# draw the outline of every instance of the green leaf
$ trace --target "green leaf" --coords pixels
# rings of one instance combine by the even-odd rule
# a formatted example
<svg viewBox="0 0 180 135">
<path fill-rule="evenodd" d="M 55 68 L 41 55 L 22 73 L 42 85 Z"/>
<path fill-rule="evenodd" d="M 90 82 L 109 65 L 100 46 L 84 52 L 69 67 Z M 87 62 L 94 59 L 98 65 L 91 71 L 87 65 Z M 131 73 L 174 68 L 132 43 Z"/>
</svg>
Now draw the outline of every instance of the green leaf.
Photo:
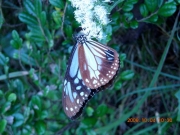
<svg viewBox="0 0 180 135">
<path fill-rule="evenodd" d="M 68 37 L 71 37 L 73 32 L 72 31 L 72 26 L 70 25 L 66 25 L 65 29 L 65 33 L 66 33 Z"/>
<path fill-rule="evenodd" d="M 58 29 L 61 25 L 62 21 L 61 16 L 59 11 L 54 11 L 52 15 L 53 15 L 53 19 L 57 25 L 57 27 Z"/>
<path fill-rule="evenodd" d="M 47 22 L 46 13 L 45 11 L 42 11 L 40 15 L 40 18 L 42 26 L 45 26 Z"/>
<path fill-rule="evenodd" d="M 52 5 L 61 9 L 64 8 L 64 2 L 61 0 L 49 0 L 49 1 Z"/>
<path fill-rule="evenodd" d="M 158 21 L 158 15 L 154 15 L 152 16 L 148 19 L 146 20 L 151 22 L 154 23 Z"/>
<path fill-rule="evenodd" d="M 2 114 L 9 110 L 11 107 L 11 103 L 9 102 L 5 102 L 7 103 L 4 103 L 0 109 L 0 111 Z"/>
<path fill-rule="evenodd" d="M 158 14 L 159 15 L 160 15 L 164 17 L 168 17 L 175 13 L 177 6 L 176 8 L 176 3 L 174 2 L 167 2 L 159 9 Z"/>
<path fill-rule="evenodd" d="M 0 30 L 2 26 L 4 21 L 3 12 L 2 14 L 1 6 L 0 9 Z"/>
<path fill-rule="evenodd" d="M 13 30 L 12 33 L 13 40 L 10 41 L 11 45 L 16 49 L 20 49 L 22 46 L 22 40 L 19 36 L 19 35 L 16 30 Z"/>
<path fill-rule="evenodd" d="M 129 12 L 125 12 L 127 13 L 124 13 L 124 17 L 125 16 L 127 21 L 129 21 L 133 19 L 133 14 Z"/>
<path fill-rule="evenodd" d="M 43 119 L 48 118 L 48 111 L 44 110 L 39 113 L 39 118 L 43 120 Z"/>
<path fill-rule="evenodd" d="M 178 108 L 177 121 L 180 122 L 180 90 L 178 90 L 175 94 L 175 96 L 178 100 Z"/>
<path fill-rule="evenodd" d="M 122 72 L 120 76 L 121 80 L 129 80 L 133 78 L 134 74 L 134 72 L 130 70 L 125 70 L 127 71 Z"/>
<path fill-rule="evenodd" d="M 42 4 L 41 0 L 36 0 L 35 3 L 35 12 L 38 18 L 40 18 L 42 9 Z"/>
<path fill-rule="evenodd" d="M 87 117 L 83 119 L 82 122 L 84 124 L 89 127 L 91 127 L 95 125 L 97 121 L 97 119 L 93 117 Z"/>
<path fill-rule="evenodd" d="M 158 2 L 158 7 L 161 7 L 164 1 L 165 0 L 157 0 Z"/>
<path fill-rule="evenodd" d="M 38 110 L 41 110 L 41 107 L 42 105 L 40 97 L 36 95 L 37 96 L 33 96 L 31 100 L 33 107 L 34 108 Z"/>
<path fill-rule="evenodd" d="M 3 133 L 5 130 L 7 123 L 8 122 L 4 119 L 0 120 L 0 133 Z"/>
<path fill-rule="evenodd" d="M 39 134 L 37 135 L 41 135 L 44 134 L 46 130 L 46 126 L 44 122 L 42 121 L 37 121 L 39 122 L 36 122 L 35 126 L 36 132 Z"/>
<path fill-rule="evenodd" d="M 31 26 L 38 26 L 37 19 L 31 15 L 26 13 L 20 13 L 19 16 L 20 21 L 21 21 Z"/>
<path fill-rule="evenodd" d="M 6 58 L 0 51 L 0 64 L 1 66 L 5 66 L 7 62 Z"/>
<path fill-rule="evenodd" d="M 18 127 L 22 125 L 23 125 L 24 121 L 24 116 L 20 113 L 16 113 L 14 114 L 13 114 L 15 121 L 13 124 L 14 127 Z"/>
<path fill-rule="evenodd" d="M 134 29 L 138 28 L 138 22 L 135 20 L 134 20 L 130 22 L 130 27 Z"/>
<path fill-rule="evenodd" d="M 108 111 L 108 109 L 107 105 L 103 104 L 102 104 L 99 106 L 98 107 L 95 112 L 97 116 L 101 117 L 101 116 L 105 115 Z"/>
<path fill-rule="evenodd" d="M 150 12 L 155 12 L 155 10 L 156 10 L 158 5 L 158 1 L 156 0 L 145 0 L 145 3 L 147 7 Z"/>
<path fill-rule="evenodd" d="M 25 0 L 24 5 L 24 6 L 29 14 L 34 15 L 32 16 L 36 16 L 35 11 L 34 3 L 33 5 L 32 2 L 29 0 Z"/>
<path fill-rule="evenodd" d="M 1 89 L 0 92 L 0 96 L 1 100 L 4 95 L 3 91 Z"/>
<path fill-rule="evenodd" d="M 115 83 L 115 85 L 114 89 L 117 90 L 121 89 L 122 87 L 122 83 L 123 82 L 119 81 Z"/>
<path fill-rule="evenodd" d="M 15 93 L 11 93 L 8 97 L 8 101 L 11 102 L 16 101 L 17 97 Z"/>
<path fill-rule="evenodd" d="M 149 16 L 148 15 L 149 12 L 145 4 L 141 4 L 140 7 L 140 12 L 143 17 Z"/>
<path fill-rule="evenodd" d="M 94 112 L 93 108 L 89 107 L 87 107 L 86 110 L 86 112 L 88 116 L 92 116 Z"/>
<path fill-rule="evenodd" d="M 133 4 L 129 2 L 125 2 L 125 3 L 122 9 L 124 10 L 122 11 L 128 12 L 132 10 L 134 5 Z"/>
<path fill-rule="evenodd" d="M 33 66 L 37 66 L 37 65 L 34 59 L 28 55 L 21 51 L 20 53 L 18 52 L 14 52 L 13 56 L 15 59 L 19 59 L 26 64 Z"/>
</svg>

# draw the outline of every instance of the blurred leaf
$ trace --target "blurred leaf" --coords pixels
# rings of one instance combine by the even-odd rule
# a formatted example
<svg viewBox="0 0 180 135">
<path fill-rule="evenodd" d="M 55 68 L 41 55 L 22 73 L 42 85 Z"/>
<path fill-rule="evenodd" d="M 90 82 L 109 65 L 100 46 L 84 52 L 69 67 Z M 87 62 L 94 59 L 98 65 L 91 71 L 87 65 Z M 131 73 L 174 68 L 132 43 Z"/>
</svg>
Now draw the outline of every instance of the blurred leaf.
<svg viewBox="0 0 180 135">
<path fill-rule="evenodd" d="M 133 78 L 134 74 L 134 72 L 130 70 L 127 70 L 123 72 L 120 74 L 120 79 L 123 80 L 129 80 Z"/>
<path fill-rule="evenodd" d="M 134 5 L 132 5 L 134 4 L 128 1 L 126 1 L 122 9 L 127 12 L 128 12 L 132 10 Z"/>
<path fill-rule="evenodd" d="M 0 120 L 0 133 L 3 133 L 5 130 L 7 123 L 8 122 L 4 119 Z"/>
<path fill-rule="evenodd" d="M 102 117 L 104 115 L 108 112 L 108 108 L 107 105 L 103 104 L 102 104 L 100 105 L 99 105 L 95 112 L 95 113 L 98 117 Z"/>
<path fill-rule="evenodd" d="M 42 10 L 42 4 L 41 0 L 37 0 L 33 3 L 35 3 L 35 12 L 38 18 L 40 18 Z"/>
<path fill-rule="evenodd" d="M 45 109 L 44 111 L 41 111 L 39 115 L 39 118 L 43 120 L 43 119 L 48 118 L 48 113 Z"/>
<path fill-rule="evenodd" d="M 119 81 L 115 83 L 115 90 L 118 90 L 122 88 L 122 83 L 123 82 Z"/>
<path fill-rule="evenodd" d="M 40 18 L 42 26 L 45 26 L 47 22 L 46 13 L 45 11 L 42 11 L 40 15 Z"/>
<path fill-rule="evenodd" d="M 154 15 L 152 16 L 148 19 L 146 20 L 151 22 L 154 23 L 158 21 L 158 15 Z"/>
<path fill-rule="evenodd" d="M 94 112 L 93 108 L 89 107 L 87 107 L 86 110 L 86 112 L 88 116 L 92 116 Z"/>
<path fill-rule="evenodd" d="M 127 21 L 131 21 L 133 18 L 133 14 L 129 12 L 125 12 L 127 13 L 124 13 L 124 17 L 125 16 Z"/>
<path fill-rule="evenodd" d="M 28 12 L 30 14 L 34 16 L 36 16 L 35 11 L 34 3 L 33 5 L 32 2 L 29 0 L 25 0 L 24 5 L 24 6 Z"/>
<path fill-rule="evenodd" d="M 158 2 L 158 7 L 161 7 L 164 1 L 165 0 L 157 0 Z"/>
<path fill-rule="evenodd" d="M 59 28 L 60 27 L 62 22 L 60 12 L 58 11 L 54 11 L 53 14 L 53 18 L 56 24 L 57 24 L 57 28 Z"/>
<path fill-rule="evenodd" d="M 31 126 L 27 125 L 26 124 L 23 128 L 22 133 L 24 135 L 30 135 L 35 134 L 34 131 L 34 130 Z"/>
<path fill-rule="evenodd" d="M 49 0 L 49 1 L 52 5 L 61 9 L 64 8 L 64 2 L 61 0 Z"/>
<path fill-rule="evenodd" d="M 130 22 L 130 27 L 134 29 L 138 28 L 138 22 L 135 20 L 134 20 Z"/>
<path fill-rule="evenodd" d="M 3 91 L 1 89 L 0 92 L 0 96 L 1 100 L 4 95 Z"/>
<path fill-rule="evenodd" d="M 176 3 L 172 1 L 173 2 L 167 2 L 159 9 L 158 14 L 165 17 L 169 17 L 170 16 L 174 13 L 175 13 L 176 9 Z"/>
<path fill-rule="evenodd" d="M 87 129 L 86 131 L 86 135 L 97 135 L 96 132 L 92 129 Z"/>
<path fill-rule="evenodd" d="M 15 93 L 11 93 L 8 97 L 8 101 L 11 102 L 16 101 L 17 97 Z"/>
<path fill-rule="evenodd" d="M 120 54 L 120 68 L 123 68 L 124 66 L 124 61 L 126 58 L 126 54 L 122 53 L 124 54 Z"/>
<path fill-rule="evenodd" d="M 0 30 L 2 26 L 4 21 L 3 12 L 2 14 L 1 6 L 0 9 Z"/>
<path fill-rule="evenodd" d="M 36 17 L 35 19 L 32 15 L 25 13 L 20 13 L 19 15 L 19 19 L 23 22 L 29 25 L 30 26 L 36 26 L 37 28 L 38 24 L 38 23 L 36 19 Z"/>
<path fill-rule="evenodd" d="M 70 25 L 66 25 L 65 30 L 65 32 L 69 38 L 70 37 L 73 35 L 72 29 L 72 26 Z"/>
<path fill-rule="evenodd" d="M 178 108 L 177 121 L 180 122 L 180 90 L 178 90 L 175 94 L 175 96 L 178 100 Z"/>
<path fill-rule="evenodd" d="M 24 116 L 20 113 L 17 113 L 13 114 L 15 120 L 13 124 L 14 127 L 18 127 L 22 125 L 24 122 Z"/>
<path fill-rule="evenodd" d="M 0 52 L 0 64 L 1 66 L 5 66 L 8 61 L 8 59 L 4 56 L 5 55 Z"/>
<path fill-rule="evenodd" d="M 17 51 L 16 51 L 13 56 L 14 58 L 19 59 L 24 63 L 32 66 L 37 66 L 37 65 L 34 59 L 28 55 L 21 51 L 20 53 Z"/>
<path fill-rule="evenodd" d="M 146 17 L 147 16 L 149 12 L 145 4 L 141 4 L 140 7 L 140 12 L 143 17 Z"/>
<path fill-rule="evenodd" d="M 39 135 L 41 135 L 45 133 L 46 127 L 45 123 L 43 121 L 39 121 L 35 123 L 35 127 L 38 134 Z"/>
<path fill-rule="evenodd" d="M 31 100 L 33 107 L 34 108 L 38 110 L 41 110 L 42 105 L 41 100 L 39 96 L 35 95 L 36 96 L 33 96 Z"/>
<path fill-rule="evenodd" d="M 22 40 L 19 36 L 19 35 L 16 30 L 13 30 L 12 32 L 12 36 L 13 38 L 10 42 L 12 46 L 16 49 L 20 49 L 22 46 Z"/>
<path fill-rule="evenodd" d="M 0 109 L 1 114 L 5 113 L 7 111 L 11 108 L 11 103 L 9 102 L 5 102 L 7 103 L 4 103 L 2 107 Z"/>
<path fill-rule="evenodd" d="M 91 127 L 95 125 L 97 121 L 97 119 L 93 117 L 87 117 L 83 119 L 82 122 L 84 124 L 89 127 Z"/>
<path fill-rule="evenodd" d="M 156 10 L 158 5 L 158 1 L 156 0 L 145 0 L 146 7 L 147 7 L 150 12 L 155 12 L 155 10 Z"/>
</svg>

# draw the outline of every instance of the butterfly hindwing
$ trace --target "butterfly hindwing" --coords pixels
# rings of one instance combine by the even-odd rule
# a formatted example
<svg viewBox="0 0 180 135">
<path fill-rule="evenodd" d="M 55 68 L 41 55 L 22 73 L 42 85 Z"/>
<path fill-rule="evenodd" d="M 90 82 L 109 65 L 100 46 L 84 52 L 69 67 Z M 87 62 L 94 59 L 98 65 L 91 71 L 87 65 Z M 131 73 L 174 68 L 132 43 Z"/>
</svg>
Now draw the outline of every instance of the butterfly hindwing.
<svg viewBox="0 0 180 135">
<path fill-rule="evenodd" d="M 96 89 L 102 86 L 107 84 L 111 80 L 113 79 L 117 72 L 119 68 L 119 56 L 117 52 L 113 49 L 94 41 L 90 40 L 91 41 L 86 41 L 83 45 L 79 46 L 79 53 L 78 57 L 79 61 L 79 66 L 81 73 L 82 78 L 87 87 L 91 88 L 92 89 Z"/>
</svg>

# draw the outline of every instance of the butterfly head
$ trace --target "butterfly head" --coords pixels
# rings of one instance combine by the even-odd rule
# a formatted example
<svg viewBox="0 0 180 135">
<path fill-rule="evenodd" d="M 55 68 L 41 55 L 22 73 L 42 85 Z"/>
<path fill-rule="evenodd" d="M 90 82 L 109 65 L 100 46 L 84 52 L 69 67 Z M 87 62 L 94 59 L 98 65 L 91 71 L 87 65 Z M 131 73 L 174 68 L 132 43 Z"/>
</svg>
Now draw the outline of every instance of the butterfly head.
<svg viewBox="0 0 180 135">
<path fill-rule="evenodd" d="M 80 32 L 75 36 L 75 38 L 77 42 L 77 43 L 84 44 L 86 41 L 87 43 L 87 37 L 84 33 Z"/>
</svg>

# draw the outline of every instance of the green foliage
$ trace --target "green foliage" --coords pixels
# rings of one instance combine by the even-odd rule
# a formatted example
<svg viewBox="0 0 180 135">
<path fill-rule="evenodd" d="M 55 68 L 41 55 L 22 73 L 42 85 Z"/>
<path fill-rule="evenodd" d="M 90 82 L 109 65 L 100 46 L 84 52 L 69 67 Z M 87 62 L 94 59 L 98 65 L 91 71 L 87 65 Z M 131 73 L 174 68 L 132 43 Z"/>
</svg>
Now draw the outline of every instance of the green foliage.
<svg viewBox="0 0 180 135">
<path fill-rule="evenodd" d="M 172 49 L 174 53 L 178 50 L 180 41 L 179 24 L 164 30 L 161 26 L 166 26 L 166 20 L 177 13 L 180 4 L 180 0 L 145 0 L 141 2 L 138 0 L 119 0 L 109 3 L 111 10 L 109 16 L 111 21 L 106 27 L 105 34 L 108 36 L 102 42 L 112 41 L 108 44 L 113 48 L 118 51 L 120 60 L 120 70 L 112 87 L 95 95 L 85 108 L 82 116 L 76 121 L 69 120 L 63 112 L 61 100 L 62 95 L 64 75 L 67 67 L 67 61 L 74 43 L 72 37 L 76 29 L 79 25 L 74 18 L 74 9 L 69 1 L 57 0 L 41 1 L 43 0 L 26 0 L 22 1 L 0 1 L 0 70 L 0 134 L 34 135 L 48 135 L 61 133 L 67 135 L 76 134 L 81 135 L 88 134 L 86 135 L 129 134 L 157 134 L 158 130 L 162 129 L 162 133 L 167 133 L 175 129 L 173 123 L 180 120 L 180 102 L 179 91 L 174 89 L 180 87 L 176 82 L 180 80 L 175 71 L 176 67 L 164 66 L 164 60 L 166 59 L 171 43 L 176 47 Z M 145 35 L 140 33 L 142 40 L 136 42 L 142 48 L 138 48 L 136 45 L 130 46 L 120 42 L 121 31 L 135 30 L 141 27 L 141 22 L 153 24 L 162 30 L 168 38 L 161 35 L 165 41 L 162 46 L 158 41 L 158 47 L 151 48 L 156 41 L 152 35 Z M 152 114 L 152 108 L 147 112 L 149 100 L 151 100 L 150 95 L 154 98 L 162 100 L 161 105 L 165 106 L 164 112 L 159 112 L 161 117 L 172 118 L 174 122 L 156 123 L 127 123 L 127 119 L 131 117 L 142 117 L 145 115 L 144 111 L 148 114 Z M 178 55 L 172 55 L 168 60 L 172 61 L 176 58 L 179 67 Z M 166 67 L 170 68 L 170 73 L 162 73 L 162 67 Z M 164 53 L 158 53 L 157 58 L 154 54 L 159 46 Z M 165 102 L 173 100 L 171 109 Z M 159 75 L 161 75 L 161 81 L 157 82 Z M 119 130 L 124 126 L 127 128 L 123 131 Z M 157 104 L 153 99 L 150 104 Z M 156 111 L 153 107 L 153 118 Z M 127 62 L 130 58 L 134 62 Z M 135 70 L 136 65 L 140 70 Z M 176 131 L 179 133 L 178 125 Z M 145 73 L 140 71 L 145 69 Z M 166 45 L 166 49 L 162 48 Z M 169 91 L 173 93 L 168 94 Z M 146 104 L 144 109 L 144 103 Z"/>
</svg>

